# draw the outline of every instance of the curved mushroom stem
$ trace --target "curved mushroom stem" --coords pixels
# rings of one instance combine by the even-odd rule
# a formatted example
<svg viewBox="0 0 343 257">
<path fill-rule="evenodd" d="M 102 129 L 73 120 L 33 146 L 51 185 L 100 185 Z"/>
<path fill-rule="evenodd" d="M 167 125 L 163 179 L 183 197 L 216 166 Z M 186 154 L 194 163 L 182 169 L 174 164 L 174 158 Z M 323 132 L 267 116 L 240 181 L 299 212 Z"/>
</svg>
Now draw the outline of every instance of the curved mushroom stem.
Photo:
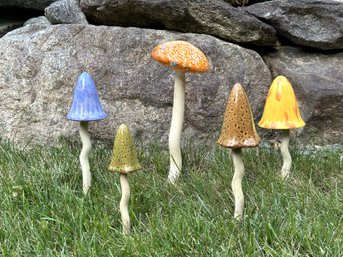
<svg viewBox="0 0 343 257">
<path fill-rule="evenodd" d="M 120 174 L 120 181 L 122 193 L 122 195 L 120 203 L 120 209 L 121 217 L 122 221 L 123 231 L 124 234 L 128 234 L 130 231 L 130 220 L 128 208 L 128 204 L 130 196 L 130 189 L 128 179 L 126 174 Z"/>
<path fill-rule="evenodd" d="M 234 218 L 239 219 L 243 216 L 244 204 L 244 197 L 242 189 L 242 179 L 244 175 L 245 170 L 244 169 L 244 165 L 241 156 L 241 149 L 232 149 L 231 153 L 235 170 L 231 185 L 235 200 L 235 203 Z"/>
<path fill-rule="evenodd" d="M 80 127 L 79 131 L 81 139 L 83 145 L 79 158 L 81 166 L 82 172 L 83 186 L 83 190 L 84 194 L 87 194 L 89 189 L 91 185 L 91 177 L 89 161 L 88 157 L 91 149 L 91 143 L 90 136 L 88 132 L 88 122 L 86 121 L 81 121 L 80 123 Z"/>
<path fill-rule="evenodd" d="M 280 149 L 283 160 L 283 165 L 281 171 L 281 175 L 283 179 L 287 179 L 289 175 L 291 169 L 292 161 L 291 156 L 289 150 L 290 131 L 289 129 L 286 129 L 282 131 L 282 134 L 281 145 Z"/>
<path fill-rule="evenodd" d="M 171 125 L 169 135 L 169 141 L 170 163 L 170 167 L 168 177 L 168 181 L 172 183 L 176 181 L 180 174 L 182 167 L 182 161 L 180 145 L 181 138 L 181 134 L 184 118 L 185 93 L 185 73 L 181 71 L 176 70 L 175 73 L 174 96 L 173 103 L 173 107 Z"/>
</svg>

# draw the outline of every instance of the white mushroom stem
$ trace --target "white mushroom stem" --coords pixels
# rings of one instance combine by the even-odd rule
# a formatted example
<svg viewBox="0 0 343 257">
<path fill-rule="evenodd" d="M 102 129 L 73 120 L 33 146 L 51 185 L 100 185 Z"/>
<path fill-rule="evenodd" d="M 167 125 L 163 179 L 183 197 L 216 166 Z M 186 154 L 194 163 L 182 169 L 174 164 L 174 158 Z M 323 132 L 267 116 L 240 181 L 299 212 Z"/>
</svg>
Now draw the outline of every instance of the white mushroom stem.
<svg viewBox="0 0 343 257">
<path fill-rule="evenodd" d="M 82 171 L 83 186 L 83 190 L 84 194 L 87 194 L 89 189 L 91 185 L 91 177 L 89 161 L 89 153 L 91 149 L 91 143 L 90 136 L 88 132 L 88 122 L 86 121 L 81 121 L 80 123 L 80 127 L 79 131 L 81 139 L 83 146 L 79 157 Z"/>
<path fill-rule="evenodd" d="M 234 169 L 234 175 L 231 184 L 235 202 L 234 218 L 239 219 L 243 216 L 244 204 L 244 197 L 242 189 L 242 179 L 244 175 L 245 170 L 244 168 L 244 164 L 241 155 L 241 149 L 232 149 L 231 153 L 233 161 Z"/>
<path fill-rule="evenodd" d="M 286 129 L 282 131 L 282 134 L 281 145 L 280 149 L 283 160 L 283 165 L 281 170 L 281 174 L 282 178 L 286 179 L 289 175 L 291 169 L 292 161 L 291 156 L 289 150 L 290 131 L 289 129 Z"/>
<path fill-rule="evenodd" d="M 123 231 L 124 234 L 128 234 L 130 231 L 130 219 L 129 215 L 128 206 L 130 195 L 130 189 L 128 179 L 126 174 L 120 174 L 120 180 L 122 195 L 120 203 L 120 209 L 121 217 L 122 221 Z"/>
<path fill-rule="evenodd" d="M 171 125 L 169 135 L 169 141 L 170 163 L 170 167 L 168 177 L 168 181 L 172 183 L 176 181 L 180 174 L 182 167 L 182 161 L 180 145 L 181 137 L 181 133 L 183 125 L 184 119 L 185 92 L 185 73 L 181 71 L 176 70 L 175 73 L 174 96 L 173 103 L 173 107 Z"/>
</svg>

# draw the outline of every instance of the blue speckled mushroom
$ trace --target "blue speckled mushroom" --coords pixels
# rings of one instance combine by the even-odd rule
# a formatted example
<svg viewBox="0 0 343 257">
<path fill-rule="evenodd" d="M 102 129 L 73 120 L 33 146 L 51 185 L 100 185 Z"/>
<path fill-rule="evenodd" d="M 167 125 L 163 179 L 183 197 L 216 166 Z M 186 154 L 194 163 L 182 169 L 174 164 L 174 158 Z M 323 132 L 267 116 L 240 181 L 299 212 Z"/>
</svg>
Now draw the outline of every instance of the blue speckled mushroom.
<svg viewBox="0 0 343 257">
<path fill-rule="evenodd" d="M 94 81 L 90 75 L 86 72 L 83 72 L 79 77 L 75 88 L 73 100 L 71 108 L 67 116 L 67 119 L 77 121 L 92 121 L 105 119 L 107 116 L 102 107 L 99 99 Z"/>
<path fill-rule="evenodd" d="M 80 128 L 79 132 L 83 146 L 80 155 L 80 162 L 82 171 L 83 183 L 83 191 L 86 195 L 91 185 L 91 176 L 88 156 L 91 149 L 91 143 L 90 136 L 88 132 L 88 122 L 93 121 L 105 119 L 107 116 L 102 107 L 98 96 L 94 81 L 90 75 L 86 72 L 83 72 L 79 77 L 75 88 L 73 100 L 71 108 L 67 116 L 67 119 L 75 121 L 80 121 Z"/>
</svg>

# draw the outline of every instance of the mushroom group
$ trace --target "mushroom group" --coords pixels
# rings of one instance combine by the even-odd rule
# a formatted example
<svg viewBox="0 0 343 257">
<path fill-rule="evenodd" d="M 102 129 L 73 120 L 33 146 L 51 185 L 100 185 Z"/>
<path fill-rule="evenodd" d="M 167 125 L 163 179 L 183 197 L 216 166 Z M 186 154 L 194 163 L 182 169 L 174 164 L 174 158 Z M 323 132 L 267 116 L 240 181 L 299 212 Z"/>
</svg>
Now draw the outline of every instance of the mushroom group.
<svg viewBox="0 0 343 257">
<path fill-rule="evenodd" d="M 169 182 L 174 183 L 179 176 L 182 168 L 182 161 L 180 144 L 181 142 L 181 134 L 184 118 L 185 94 L 185 73 L 190 72 L 194 73 L 207 72 L 210 66 L 206 57 L 202 51 L 190 43 L 183 41 L 172 41 L 156 46 L 152 52 L 152 58 L 156 61 L 175 70 L 175 77 L 174 92 L 172 118 L 169 135 L 169 143 L 170 165 L 168 177 Z"/>
<path fill-rule="evenodd" d="M 246 94 L 242 86 L 237 82 L 233 87 L 229 96 L 222 127 L 220 135 L 217 143 L 226 148 L 231 148 L 231 154 L 234 166 L 234 174 L 231 185 L 234 196 L 235 202 L 234 218 L 240 219 L 243 215 L 244 205 L 244 197 L 242 189 L 242 180 L 245 170 L 243 161 L 241 155 L 241 148 L 254 147 L 259 146 L 260 139 L 256 132 L 253 118 L 249 102 Z"/>
<path fill-rule="evenodd" d="M 263 115 L 258 124 L 260 127 L 268 129 L 282 129 L 282 135 L 280 151 L 283 159 L 283 165 L 281 171 L 281 176 L 286 179 L 289 175 L 292 163 L 292 159 L 289 151 L 290 129 L 303 127 L 305 124 L 301 116 L 297 102 L 296 97 L 291 84 L 285 76 L 277 76 L 273 81 L 270 87 L 266 100 Z"/>
<path fill-rule="evenodd" d="M 128 179 L 128 174 L 141 169 L 141 166 L 138 160 L 133 141 L 131 134 L 127 125 L 121 124 L 118 129 L 115 137 L 112 155 L 112 159 L 110 164 L 108 170 L 112 172 L 116 172 L 120 173 L 120 180 L 122 195 L 120 203 L 120 210 L 122 222 L 123 230 L 124 235 L 130 233 L 130 220 L 128 208 L 128 204 L 130 197 L 130 189 Z"/>
<path fill-rule="evenodd" d="M 88 122 L 93 121 L 105 119 L 107 116 L 102 107 L 97 92 L 94 80 L 92 78 L 87 72 L 83 72 L 79 77 L 77 81 L 75 89 L 72 103 L 71 108 L 67 116 L 67 119 L 80 122 L 80 126 L 79 131 L 81 139 L 83 146 L 79 158 L 82 171 L 83 187 L 83 191 L 86 195 L 91 185 L 91 175 L 89 161 L 89 153 L 91 149 L 91 143 L 90 136 L 88 130 Z"/>
</svg>

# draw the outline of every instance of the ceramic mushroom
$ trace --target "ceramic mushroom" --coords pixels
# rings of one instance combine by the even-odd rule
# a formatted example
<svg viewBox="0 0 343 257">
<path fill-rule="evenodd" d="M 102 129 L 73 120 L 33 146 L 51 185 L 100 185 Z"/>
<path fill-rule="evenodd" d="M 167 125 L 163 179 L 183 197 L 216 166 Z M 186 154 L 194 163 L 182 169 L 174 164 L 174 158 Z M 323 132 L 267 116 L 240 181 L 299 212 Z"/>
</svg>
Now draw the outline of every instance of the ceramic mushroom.
<svg viewBox="0 0 343 257">
<path fill-rule="evenodd" d="M 111 162 L 108 168 L 110 172 L 116 172 L 120 173 L 120 182 L 122 191 L 122 195 L 120 203 L 120 208 L 123 230 L 124 235 L 130 233 L 130 220 L 128 208 L 128 204 L 130 196 L 130 189 L 128 179 L 128 174 L 141 169 L 141 165 L 139 163 L 131 134 L 127 125 L 123 124 L 118 128 L 117 134 L 116 133 Z"/>
<path fill-rule="evenodd" d="M 67 116 L 67 119 L 80 122 L 80 127 L 79 131 L 83 146 L 79 157 L 82 171 L 83 183 L 83 191 L 86 195 L 91 185 L 91 175 L 89 161 L 88 157 L 91 149 L 91 143 L 90 136 L 88 132 L 88 122 L 93 121 L 105 119 L 107 116 L 102 108 L 93 79 L 87 72 L 83 72 L 79 77 L 75 89 L 71 108 Z"/>
<path fill-rule="evenodd" d="M 168 181 L 174 183 L 179 176 L 182 168 L 182 161 L 180 145 L 181 138 L 181 134 L 184 118 L 185 94 L 185 73 L 190 72 L 194 73 L 207 72 L 210 66 L 208 61 L 203 52 L 188 42 L 182 41 L 172 41 L 160 45 L 154 48 L 152 52 L 152 58 L 156 61 L 175 70 L 175 79 L 174 90 L 173 107 L 171 125 L 169 135 L 170 169 L 169 167 Z"/>
<path fill-rule="evenodd" d="M 274 80 L 269 90 L 265 104 L 263 115 L 261 119 L 258 124 L 260 127 L 268 129 L 281 129 L 283 133 L 282 134 L 281 145 L 280 149 L 283 160 L 283 165 L 281 171 L 281 176 L 286 179 L 289 175 L 292 163 L 291 156 L 289 152 L 290 129 L 302 127 L 306 125 L 301 116 L 295 95 L 291 84 L 287 78 L 283 76 L 277 76 Z"/>
<path fill-rule="evenodd" d="M 237 82 L 233 87 L 229 97 L 225 113 L 221 132 L 217 143 L 224 147 L 230 148 L 234 166 L 234 174 L 231 185 L 235 201 L 235 206 L 234 217 L 239 219 L 243 216 L 244 204 L 244 197 L 242 189 L 242 180 L 245 170 L 241 155 L 241 149 L 248 147 L 255 147 L 259 145 L 260 141 L 255 129 L 253 118 L 248 99 L 242 86 Z"/>
</svg>

